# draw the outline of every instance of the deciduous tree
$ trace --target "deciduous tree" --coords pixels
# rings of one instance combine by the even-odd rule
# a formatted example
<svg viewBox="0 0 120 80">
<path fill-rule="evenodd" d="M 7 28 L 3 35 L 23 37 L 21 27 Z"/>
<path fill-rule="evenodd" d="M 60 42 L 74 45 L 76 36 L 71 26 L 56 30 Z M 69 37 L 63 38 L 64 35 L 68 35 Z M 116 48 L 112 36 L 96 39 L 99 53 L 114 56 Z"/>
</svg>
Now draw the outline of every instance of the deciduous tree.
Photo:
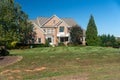
<svg viewBox="0 0 120 80">
<path fill-rule="evenodd" d="M 2 41 L 9 42 L 9 43 L 13 41 L 24 42 L 25 42 L 29 41 L 32 37 L 32 30 L 33 26 L 32 25 L 28 20 L 28 16 L 23 10 L 22 12 L 21 6 L 17 3 L 14 2 L 14 0 L 0 0 L 0 41 Z"/>
<path fill-rule="evenodd" d="M 77 25 L 76 25 L 72 27 L 70 31 L 71 41 L 73 44 L 81 44 L 82 43 L 83 31 L 81 27 Z"/>
</svg>

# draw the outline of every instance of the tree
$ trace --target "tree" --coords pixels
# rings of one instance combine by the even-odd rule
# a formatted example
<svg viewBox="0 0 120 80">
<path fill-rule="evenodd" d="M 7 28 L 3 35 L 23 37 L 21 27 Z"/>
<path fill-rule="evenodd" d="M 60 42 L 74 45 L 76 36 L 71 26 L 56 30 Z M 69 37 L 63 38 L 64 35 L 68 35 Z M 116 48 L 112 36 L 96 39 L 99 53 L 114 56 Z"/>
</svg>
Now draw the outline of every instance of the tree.
<svg viewBox="0 0 120 80">
<path fill-rule="evenodd" d="M 114 46 L 116 44 L 116 40 L 114 36 L 109 34 L 107 35 L 104 34 L 100 36 L 101 42 L 101 46 L 107 47 L 108 46 Z"/>
<path fill-rule="evenodd" d="M 18 37 L 19 41 L 25 43 L 32 39 L 32 33 L 33 27 L 32 23 L 28 22 L 28 16 L 25 12 L 21 10 L 21 6 L 18 4 L 16 4 L 14 8 L 15 14 L 15 20 L 17 28 L 16 26 L 17 35 L 18 34 L 20 34 L 16 37 Z"/>
<path fill-rule="evenodd" d="M 32 37 L 32 29 L 33 27 L 31 23 L 29 22 L 28 21 L 28 16 L 25 12 L 21 10 L 21 8 L 19 4 L 14 2 L 14 0 L 0 0 L 0 41 L 4 41 L 8 43 L 11 43 L 13 41 L 21 42 L 25 42 L 31 39 Z"/>
<path fill-rule="evenodd" d="M 81 44 L 82 43 L 83 31 L 80 26 L 76 25 L 72 27 L 70 31 L 71 41 L 73 44 Z"/>
<path fill-rule="evenodd" d="M 91 14 L 89 22 L 87 26 L 86 35 L 86 41 L 88 46 L 95 46 L 99 45 L 99 41 L 97 28 L 94 20 L 94 18 Z"/>
</svg>

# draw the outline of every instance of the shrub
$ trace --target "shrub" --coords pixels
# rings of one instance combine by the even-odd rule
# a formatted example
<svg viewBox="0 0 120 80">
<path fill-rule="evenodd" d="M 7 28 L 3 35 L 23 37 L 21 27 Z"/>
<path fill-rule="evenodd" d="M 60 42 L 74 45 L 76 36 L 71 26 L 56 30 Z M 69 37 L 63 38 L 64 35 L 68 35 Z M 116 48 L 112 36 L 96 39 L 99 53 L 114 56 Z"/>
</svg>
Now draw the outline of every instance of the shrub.
<svg viewBox="0 0 120 80">
<path fill-rule="evenodd" d="M 66 44 L 69 46 L 74 46 L 74 44 L 70 42 L 71 43 Z"/>
<path fill-rule="evenodd" d="M 76 44 L 70 43 L 66 44 L 69 46 L 75 47 L 73 46 L 77 46 L 84 47 L 85 45 Z"/>
<path fill-rule="evenodd" d="M 66 45 L 62 42 L 58 43 L 58 46 L 64 46 Z"/>
<path fill-rule="evenodd" d="M 12 43 L 11 41 L 11 45 L 14 49 L 16 47 L 17 41 L 13 41 Z"/>
<path fill-rule="evenodd" d="M 7 49 L 12 49 L 11 43 L 9 42 L 5 43 L 4 46 L 6 46 Z"/>
<path fill-rule="evenodd" d="M 120 42 L 118 41 L 117 40 L 113 46 L 113 48 L 120 48 Z"/>
<path fill-rule="evenodd" d="M 28 45 L 32 47 L 30 48 L 42 47 L 49 47 L 45 45 L 47 44 L 30 44 Z"/>
<path fill-rule="evenodd" d="M 29 45 L 28 44 L 20 43 L 16 43 L 16 47 L 14 48 L 19 49 L 28 49 L 29 47 Z"/>
<path fill-rule="evenodd" d="M 2 47 L 0 49 L 0 56 L 5 56 L 9 55 L 9 52 L 7 51 L 8 50 Z"/>
<path fill-rule="evenodd" d="M 48 40 L 46 38 L 45 47 L 49 47 L 50 45 Z"/>
</svg>

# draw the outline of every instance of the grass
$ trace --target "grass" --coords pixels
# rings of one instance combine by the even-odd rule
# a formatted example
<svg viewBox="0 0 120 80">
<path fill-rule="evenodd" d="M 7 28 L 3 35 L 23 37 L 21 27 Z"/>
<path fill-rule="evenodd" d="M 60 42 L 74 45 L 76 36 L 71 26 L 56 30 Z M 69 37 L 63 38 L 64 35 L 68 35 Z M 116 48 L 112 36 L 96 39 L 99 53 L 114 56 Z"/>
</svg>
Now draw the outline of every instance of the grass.
<svg viewBox="0 0 120 80">
<path fill-rule="evenodd" d="M 12 72 L 8 71 L 9 73 L 0 74 L 0 79 L 3 80 L 15 79 L 20 80 L 32 80 L 44 78 L 55 76 L 67 75 L 72 74 L 88 74 L 88 80 L 120 80 L 120 50 L 118 49 L 109 48 L 99 47 L 54 47 L 55 48 L 51 47 L 47 48 L 38 48 L 22 50 L 11 50 L 10 53 L 14 55 L 23 56 L 23 60 L 12 65 L 2 68 L 0 68 L 0 72 L 2 72 L 8 70 L 15 71 L 13 70 L 18 70 L 20 71 Z M 41 68 L 44 67 L 46 68 L 44 70 L 36 71 L 31 71 L 34 70 L 36 68 Z M 30 72 L 26 72 L 25 70 L 31 70 Z"/>
</svg>

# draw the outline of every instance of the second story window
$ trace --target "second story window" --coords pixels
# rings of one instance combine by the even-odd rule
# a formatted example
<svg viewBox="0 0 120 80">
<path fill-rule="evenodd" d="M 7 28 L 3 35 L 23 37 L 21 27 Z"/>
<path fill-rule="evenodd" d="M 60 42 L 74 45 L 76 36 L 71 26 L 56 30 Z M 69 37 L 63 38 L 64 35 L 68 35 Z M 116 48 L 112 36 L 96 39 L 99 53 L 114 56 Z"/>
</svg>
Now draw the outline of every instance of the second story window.
<svg viewBox="0 0 120 80">
<path fill-rule="evenodd" d="M 49 28 L 48 30 L 47 28 L 47 33 L 51 33 Z"/>
<path fill-rule="evenodd" d="M 54 29 L 51 29 L 51 33 L 54 33 Z"/>
<path fill-rule="evenodd" d="M 64 26 L 61 26 L 59 30 L 59 32 L 64 32 Z"/>
<path fill-rule="evenodd" d="M 48 34 L 53 34 L 54 33 L 54 29 L 52 28 L 48 28 L 47 31 Z"/>
</svg>

